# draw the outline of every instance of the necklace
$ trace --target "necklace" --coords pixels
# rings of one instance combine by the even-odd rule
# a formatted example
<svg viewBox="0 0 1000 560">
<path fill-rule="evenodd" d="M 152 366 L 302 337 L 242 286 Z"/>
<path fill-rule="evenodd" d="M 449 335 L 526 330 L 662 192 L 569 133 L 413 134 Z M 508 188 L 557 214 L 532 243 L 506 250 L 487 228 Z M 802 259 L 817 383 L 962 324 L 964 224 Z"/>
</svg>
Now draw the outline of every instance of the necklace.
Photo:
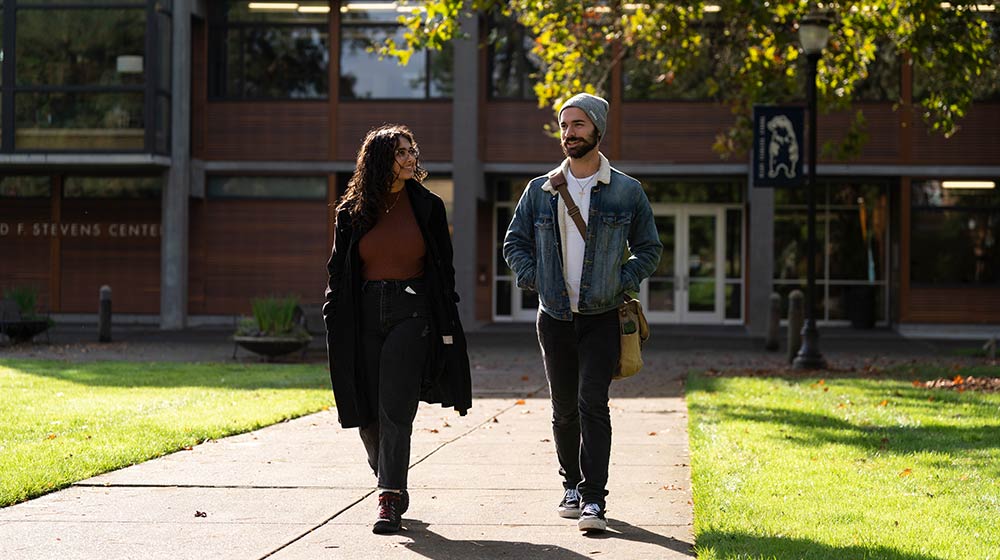
<svg viewBox="0 0 1000 560">
<path fill-rule="evenodd" d="M 394 207 L 400 198 L 402 194 L 403 190 L 402 189 L 396 193 L 396 196 L 392 203 L 386 208 L 385 213 L 388 214 Z"/>
<path fill-rule="evenodd" d="M 572 177 L 574 181 L 577 185 L 578 194 L 582 197 L 584 193 L 590 184 L 591 180 L 594 176 L 589 177 L 586 181 L 582 181 L 570 172 L 570 177 Z"/>
</svg>

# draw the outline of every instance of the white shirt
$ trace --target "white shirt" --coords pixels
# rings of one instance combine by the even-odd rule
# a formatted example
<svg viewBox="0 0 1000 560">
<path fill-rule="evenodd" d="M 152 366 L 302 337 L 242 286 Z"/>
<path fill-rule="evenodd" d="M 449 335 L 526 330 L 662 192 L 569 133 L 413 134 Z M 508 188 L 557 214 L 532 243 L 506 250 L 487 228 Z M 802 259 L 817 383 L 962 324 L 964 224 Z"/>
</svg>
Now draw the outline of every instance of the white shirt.
<svg viewBox="0 0 1000 560">
<path fill-rule="evenodd" d="M 579 313 L 578 305 L 585 249 L 585 242 L 573 220 L 569 215 L 565 205 L 560 205 L 566 213 L 562 221 L 565 225 L 565 234 L 563 238 L 565 250 L 565 279 L 572 312 Z M 584 223 L 588 223 L 590 201 L 592 188 L 596 185 L 597 173 L 585 178 L 577 179 L 568 169 L 567 176 L 567 189 L 574 202 L 579 208 Z"/>
</svg>

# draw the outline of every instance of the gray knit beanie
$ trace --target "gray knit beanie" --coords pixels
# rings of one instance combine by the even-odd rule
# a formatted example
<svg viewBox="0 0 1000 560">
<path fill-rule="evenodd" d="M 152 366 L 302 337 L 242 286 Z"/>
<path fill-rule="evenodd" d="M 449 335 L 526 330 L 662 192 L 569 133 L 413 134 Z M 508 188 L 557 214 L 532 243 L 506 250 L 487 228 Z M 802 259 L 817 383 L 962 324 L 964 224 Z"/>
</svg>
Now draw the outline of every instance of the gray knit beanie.
<svg viewBox="0 0 1000 560">
<path fill-rule="evenodd" d="M 608 102 L 604 99 L 600 97 L 585 93 L 580 93 L 570 98 L 560 107 L 559 114 L 560 118 L 563 111 L 570 107 L 576 107 L 582 110 L 589 116 L 597 131 L 600 137 L 603 138 L 605 133 L 607 122 L 607 116 L 609 108 Z"/>
</svg>

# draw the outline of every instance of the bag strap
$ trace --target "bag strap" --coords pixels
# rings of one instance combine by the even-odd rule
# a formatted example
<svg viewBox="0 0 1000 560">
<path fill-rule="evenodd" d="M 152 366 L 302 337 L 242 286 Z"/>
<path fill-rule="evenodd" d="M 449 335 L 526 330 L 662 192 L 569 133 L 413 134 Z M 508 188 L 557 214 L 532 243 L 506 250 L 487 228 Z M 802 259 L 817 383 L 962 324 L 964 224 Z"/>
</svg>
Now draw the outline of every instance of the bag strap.
<svg viewBox="0 0 1000 560">
<path fill-rule="evenodd" d="M 581 211 L 568 192 L 567 183 L 564 173 L 561 170 L 549 177 L 550 184 L 554 186 L 562 198 L 570 216 L 573 220 L 581 236 L 586 240 L 587 238 L 587 226 L 581 215 Z"/>
</svg>

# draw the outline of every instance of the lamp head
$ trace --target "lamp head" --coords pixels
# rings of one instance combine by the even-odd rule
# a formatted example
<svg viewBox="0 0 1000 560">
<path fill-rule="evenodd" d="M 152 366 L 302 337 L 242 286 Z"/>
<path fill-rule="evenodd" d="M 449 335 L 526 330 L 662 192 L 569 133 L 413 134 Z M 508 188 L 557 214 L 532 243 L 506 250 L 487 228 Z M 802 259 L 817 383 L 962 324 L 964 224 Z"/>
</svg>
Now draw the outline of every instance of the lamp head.
<svg viewBox="0 0 1000 560">
<path fill-rule="evenodd" d="M 800 20 L 798 30 L 799 41 L 804 51 L 807 55 L 819 54 L 826 48 L 830 34 L 830 26 L 833 22 L 832 18 L 825 12 L 814 10 Z"/>
</svg>

